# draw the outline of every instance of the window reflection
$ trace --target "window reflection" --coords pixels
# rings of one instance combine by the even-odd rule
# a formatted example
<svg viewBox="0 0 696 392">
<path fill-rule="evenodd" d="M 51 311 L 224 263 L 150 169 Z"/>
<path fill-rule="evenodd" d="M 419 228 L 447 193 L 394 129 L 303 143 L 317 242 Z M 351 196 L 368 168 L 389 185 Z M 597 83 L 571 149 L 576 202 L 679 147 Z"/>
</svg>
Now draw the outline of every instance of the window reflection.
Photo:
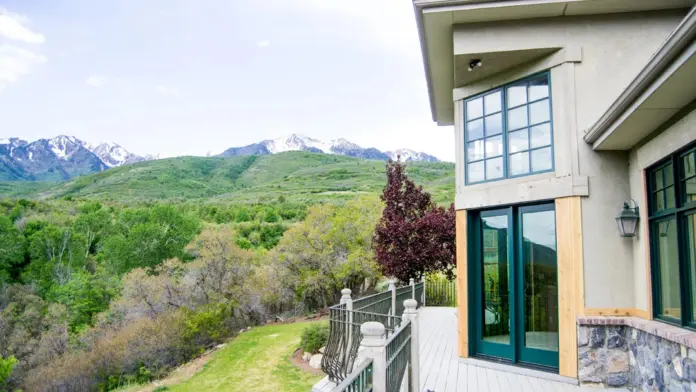
<svg viewBox="0 0 696 392">
<path fill-rule="evenodd" d="M 550 211 L 523 213 L 523 230 L 524 294 L 524 315 L 525 347 L 551 351 L 558 351 L 558 304 L 556 238 L 555 227 L 555 211 Z"/>
</svg>

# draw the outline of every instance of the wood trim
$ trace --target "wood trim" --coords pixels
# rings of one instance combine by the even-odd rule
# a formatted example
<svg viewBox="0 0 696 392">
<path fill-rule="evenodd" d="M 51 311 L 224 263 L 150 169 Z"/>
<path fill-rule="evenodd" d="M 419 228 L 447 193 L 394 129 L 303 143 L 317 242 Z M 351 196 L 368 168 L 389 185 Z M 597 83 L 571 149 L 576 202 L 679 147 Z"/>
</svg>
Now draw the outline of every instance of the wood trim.
<svg viewBox="0 0 696 392">
<path fill-rule="evenodd" d="M 646 319 L 653 319 L 652 286 L 651 257 L 649 228 L 648 209 L 648 196 L 647 177 L 646 170 L 642 170 L 642 192 L 643 196 L 642 201 L 643 208 L 641 210 L 642 231 L 640 234 L 643 240 L 645 251 L 645 262 L 646 284 L 647 305 L 648 310 L 643 312 L 647 312 L 647 317 L 642 317 Z"/>
<path fill-rule="evenodd" d="M 468 268 L 467 257 L 468 253 L 467 242 L 467 210 L 458 210 L 456 213 L 456 251 L 457 273 L 458 333 L 458 352 L 460 357 L 469 358 L 469 322 L 468 317 L 469 313 L 468 304 Z"/>
<path fill-rule="evenodd" d="M 650 320 L 650 314 L 648 311 L 639 309 L 631 308 L 586 308 L 584 311 L 584 316 L 630 316 L 637 317 L 643 319 Z"/>
<path fill-rule="evenodd" d="M 558 293 L 559 315 L 559 375 L 569 377 L 578 378 L 577 318 L 584 310 L 583 250 L 581 204 L 580 196 L 555 199 L 556 211 L 557 251 L 558 265 Z"/>
</svg>

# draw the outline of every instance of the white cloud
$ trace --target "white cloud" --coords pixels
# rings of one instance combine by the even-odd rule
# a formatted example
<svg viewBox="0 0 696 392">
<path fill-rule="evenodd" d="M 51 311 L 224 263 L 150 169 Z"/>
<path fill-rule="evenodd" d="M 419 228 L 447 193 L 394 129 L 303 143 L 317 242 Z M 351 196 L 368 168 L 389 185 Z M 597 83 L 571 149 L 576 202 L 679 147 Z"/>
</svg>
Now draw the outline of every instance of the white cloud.
<svg viewBox="0 0 696 392">
<path fill-rule="evenodd" d="M 159 85 L 154 89 L 159 93 L 169 95 L 173 95 L 177 96 L 180 95 L 180 90 L 176 87 L 160 85 Z"/>
<path fill-rule="evenodd" d="M 86 84 L 93 87 L 99 88 L 104 86 L 109 83 L 108 82 L 108 78 L 106 76 L 100 75 L 90 75 L 86 80 Z"/>
<path fill-rule="evenodd" d="M 26 49 L 6 44 L 0 45 L 0 91 L 4 89 L 8 84 L 15 81 L 21 76 L 30 73 L 36 65 L 47 62 L 46 58 Z"/>
<path fill-rule="evenodd" d="M 21 41 L 26 43 L 39 44 L 45 42 L 45 37 L 41 34 L 33 31 L 24 25 L 28 22 L 28 19 L 22 15 L 11 13 L 3 8 L 0 8 L 0 36 L 12 40 Z"/>
<path fill-rule="evenodd" d="M 258 41 L 256 44 L 257 47 L 262 48 L 268 47 L 271 45 L 271 41 L 269 40 L 261 40 L 263 41 Z"/>
</svg>

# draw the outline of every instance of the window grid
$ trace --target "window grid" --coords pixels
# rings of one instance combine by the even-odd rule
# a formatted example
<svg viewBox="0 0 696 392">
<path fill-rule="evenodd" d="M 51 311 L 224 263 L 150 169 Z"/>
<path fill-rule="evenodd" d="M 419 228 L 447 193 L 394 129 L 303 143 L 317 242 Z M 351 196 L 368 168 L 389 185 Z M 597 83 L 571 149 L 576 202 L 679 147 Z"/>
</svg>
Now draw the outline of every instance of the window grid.
<svg viewBox="0 0 696 392">
<path fill-rule="evenodd" d="M 470 98 L 464 101 L 465 159 L 465 183 L 468 185 L 553 171 L 554 165 L 551 86 L 548 72 L 502 86 Z M 482 119 L 498 114 L 502 116 L 502 129 L 494 134 L 489 134 L 484 120 L 481 129 L 470 127 Z M 524 114 L 525 118 L 523 123 L 510 126 L 510 113 L 525 107 Z M 486 112 L 486 99 L 494 95 L 499 95 L 500 107 L 495 111 Z M 523 101 L 510 103 L 508 90 L 523 88 L 524 94 Z M 542 108 L 541 119 L 535 119 L 531 109 L 545 101 L 546 105 Z M 502 144 L 497 146 L 495 155 L 488 155 L 487 147 L 496 143 L 500 136 Z M 538 90 L 535 98 L 531 92 L 536 82 L 542 82 L 541 86 L 545 89 L 540 96 Z M 513 136 L 522 137 L 524 141 L 523 147 L 516 145 L 513 150 Z M 502 166 L 499 171 L 489 171 L 489 165 L 495 162 Z M 543 142 L 536 142 L 533 135 L 538 135 Z M 479 111 L 477 101 L 483 103 L 480 114 Z M 471 115 L 473 105 L 475 113 Z"/>
<path fill-rule="evenodd" d="M 685 152 L 677 152 L 648 170 L 647 188 L 649 196 L 648 216 L 650 233 L 651 271 L 653 284 L 653 311 L 656 319 L 669 323 L 692 329 L 696 329 L 696 268 L 696 229 L 694 215 L 696 215 L 696 202 L 687 198 L 686 187 L 689 180 L 696 178 L 696 169 L 693 164 L 696 151 L 693 147 Z M 661 269 L 668 260 L 661 260 L 666 254 L 677 260 L 677 271 L 669 271 L 663 274 Z M 663 306 L 665 290 L 673 295 L 678 294 L 678 298 L 667 298 L 668 302 L 677 302 L 678 308 Z M 669 233 L 675 234 L 675 238 L 671 238 L 672 244 L 676 243 L 675 249 L 663 249 L 662 246 L 670 243 Z M 670 277 L 677 279 L 676 283 L 669 284 Z"/>
</svg>

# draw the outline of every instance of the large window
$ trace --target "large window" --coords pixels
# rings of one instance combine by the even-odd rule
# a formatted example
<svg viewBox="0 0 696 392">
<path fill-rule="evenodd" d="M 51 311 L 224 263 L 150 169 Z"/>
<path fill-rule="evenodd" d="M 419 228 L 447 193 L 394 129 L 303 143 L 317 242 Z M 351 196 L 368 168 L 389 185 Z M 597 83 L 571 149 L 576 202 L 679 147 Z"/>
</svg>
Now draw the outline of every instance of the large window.
<svg viewBox="0 0 696 392">
<path fill-rule="evenodd" d="M 647 172 L 649 199 L 649 216 L 651 255 L 653 282 L 653 302 L 655 317 L 665 321 L 687 327 L 696 328 L 696 164 L 696 148 L 692 147 L 671 155 Z"/>
<path fill-rule="evenodd" d="M 465 105 L 465 141 L 466 183 L 471 184 L 544 172 L 553 170 L 551 103 L 548 73 L 513 83 L 466 100 Z"/>
</svg>

